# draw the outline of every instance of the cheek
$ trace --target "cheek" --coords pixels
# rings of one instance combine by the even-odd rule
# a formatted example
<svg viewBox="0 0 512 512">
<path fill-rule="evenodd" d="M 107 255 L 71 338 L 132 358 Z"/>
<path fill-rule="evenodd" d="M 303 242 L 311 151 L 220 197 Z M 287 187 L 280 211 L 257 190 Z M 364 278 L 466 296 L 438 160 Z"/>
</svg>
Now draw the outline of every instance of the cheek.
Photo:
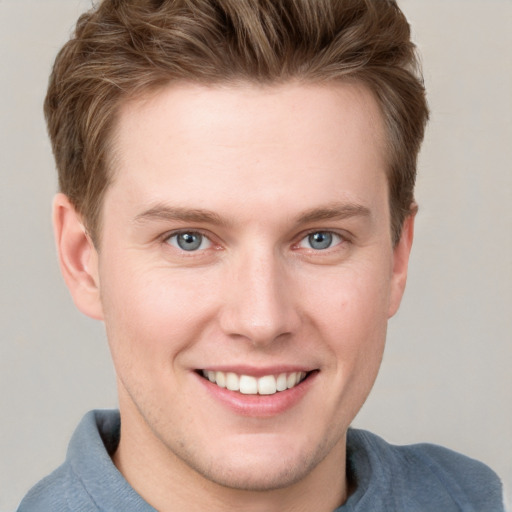
<svg viewBox="0 0 512 512">
<path fill-rule="evenodd" d="M 386 338 L 390 288 L 390 281 L 381 267 L 365 266 L 359 270 L 344 271 L 330 277 L 324 281 L 322 287 L 316 287 L 317 292 L 310 298 L 309 305 L 311 312 L 309 316 L 314 323 L 316 329 L 320 332 L 329 352 L 333 371 L 337 372 L 341 388 L 352 381 L 354 385 L 361 387 L 361 394 L 369 391 L 379 369 Z"/>
<path fill-rule="evenodd" d="M 385 264 L 377 265 L 363 264 L 356 267 L 347 266 L 328 273 L 312 275 L 302 284 L 303 296 L 308 297 L 306 307 L 315 312 L 314 315 L 321 324 L 323 328 L 352 334 L 346 340 L 357 340 L 363 332 L 371 332 L 375 328 L 380 332 L 383 325 L 387 324 L 391 285 L 390 275 Z"/>
<path fill-rule="evenodd" d="M 119 267 L 106 274 L 102 282 L 102 301 L 108 337 L 115 363 L 126 365 L 131 361 L 145 362 L 149 365 L 165 365 L 195 340 L 206 319 L 213 315 L 214 303 L 211 292 L 202 286 L 205 280 L 201 278 L 194 278 L 164 269 L 140 270 L 132 265 L 126 273 Z"/>
</svg>

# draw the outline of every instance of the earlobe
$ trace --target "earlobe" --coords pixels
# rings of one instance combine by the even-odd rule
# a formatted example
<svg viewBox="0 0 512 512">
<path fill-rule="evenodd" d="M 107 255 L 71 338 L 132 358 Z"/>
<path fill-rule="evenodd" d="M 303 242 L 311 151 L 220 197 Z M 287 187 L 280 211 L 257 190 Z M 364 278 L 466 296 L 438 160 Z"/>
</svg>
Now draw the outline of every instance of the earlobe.
<svg viewBox="0 0 512 512">
<path fill-rule="evenodd" d="M 402 229 L 401 236 L 399 241 L 393 250 L 393 262 L 391 287 L 390 302 L 388 314 L 388 318 L 391 318 L 398 310 L 405 288 L 407 277 L 409 258 L 412 246 L 414 231 L 414 224 L 416 208 L 412 208 L 412 212 L 405 220 Z"/>
<path fill-rule="evenodd" d="M 60 193 L 55 196 L 53 207 L 53 224 L 61 272 L 77 308 L 86 315 L 96 319 L 102 320 L 103 316 L 100 297 L 100 288 L 98 266 L 98 253 L 86 231 L 80 215 L 76 211 L 66 195 Z"/>
</svg>

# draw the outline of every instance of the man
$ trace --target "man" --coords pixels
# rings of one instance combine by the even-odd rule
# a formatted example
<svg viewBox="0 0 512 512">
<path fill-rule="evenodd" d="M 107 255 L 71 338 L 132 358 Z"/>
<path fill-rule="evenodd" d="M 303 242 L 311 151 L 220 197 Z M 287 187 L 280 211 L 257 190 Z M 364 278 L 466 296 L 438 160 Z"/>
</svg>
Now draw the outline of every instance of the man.
<svg viewBox="0 0 512 512">
<path fill-rule="evenodd" d="M 120 413 L 100 411 L 87 414 L 72 439 L 65 464 L 30 491 L 19 511 L 131 510 L 370 511 L 503 511 L 499 479 L 484 465 L 434 445 L 394 447 L 368 432 L 348 429 L 376 379 L 384 347 L 388 319 L 397 311 L 404 290 L 416 208 L 413 194 L 417 157 L 427 117 L 427 107 L 407 22 L 394 2 L 383 0 L 311 0 L 270 2 L 262 0 L 105 0 L 79 20 L 75 35 L 57 57 L 44 107 L 59 172 L 60 192 L 54 202 L 54 223 L 62 273 L 79 310 L 104 322 L 118 378 Z"/>
</svg>

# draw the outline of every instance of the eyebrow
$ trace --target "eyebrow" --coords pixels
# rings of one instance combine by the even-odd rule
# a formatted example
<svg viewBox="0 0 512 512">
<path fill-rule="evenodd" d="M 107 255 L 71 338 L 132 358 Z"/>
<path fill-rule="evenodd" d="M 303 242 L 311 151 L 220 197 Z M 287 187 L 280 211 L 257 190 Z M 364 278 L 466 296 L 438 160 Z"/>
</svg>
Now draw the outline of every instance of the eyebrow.
<svg viewBox="0 0 512 512">
<path fill-rule="evenodd" d="M 177 221 L 199 223 L 206 223 L 214 225 L 225 226 L 229 224 L 225 219 L 213 211 L 196 208 L 172 207 L 164 204 L 160 204 L 152 207 L 137 215 L 134 220 L 138 223 L 154 220 L 167 221 Z M 365 206 L 353 203 L 333 203 L 325 206 L 308 210 L 298 216 L 295 220 L 296 224 L 307 224 L 320 221 L 331 220 L 341 220 L 354 217 L 371 217 L 371 210 Z"/>
<path fill-rule="evenodd" d="M 160 204 L 152 207 L 139 214 L 134 218 L 135 222 L 143 222 L 152 220 L 171 221 L 178 221 L 198 223 L 206 223 L 216 225 L 225 225 L 228 223 L 224 219 L 214 212 L 208 210 L 195 208 L 172 207 L 166 205 Z"/>
<path fill-rule="evenodd" d="M 318 208 L 314 208 L 303 213 L 297 218 L 297 224 L 305 224 L 327 220 L 342 220 L 354 217 L 371 217 L 371 210 L 367 207 L 363 205 L 354 203 L 333 203 L 326 206 Z"/>
</svg>

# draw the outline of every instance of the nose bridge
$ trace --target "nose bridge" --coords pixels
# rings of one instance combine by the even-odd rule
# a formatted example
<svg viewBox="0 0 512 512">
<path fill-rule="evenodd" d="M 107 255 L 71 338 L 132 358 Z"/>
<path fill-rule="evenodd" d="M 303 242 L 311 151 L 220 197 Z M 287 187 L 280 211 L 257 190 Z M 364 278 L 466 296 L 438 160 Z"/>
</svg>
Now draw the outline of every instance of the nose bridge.
<svg viewBox="0 0 512 512">
<path fill-rule="evenodd" d="M 249 251 L 240 254 L 231 277 L 231 282 L 226 283 L 228 291 L 221 321 L 223 330 L 230 335 L 241 336 L 250 340 L 255 344 L 263 345 L 270 343 L 278 337 L 287 334 L 291 334 L 296 328 L 299 317 L 292 299 L 291 283 L 283 261 L 279 257 L 271 248 L 263 249 L 261 247 L 257 250 Z"/>
</svg>

